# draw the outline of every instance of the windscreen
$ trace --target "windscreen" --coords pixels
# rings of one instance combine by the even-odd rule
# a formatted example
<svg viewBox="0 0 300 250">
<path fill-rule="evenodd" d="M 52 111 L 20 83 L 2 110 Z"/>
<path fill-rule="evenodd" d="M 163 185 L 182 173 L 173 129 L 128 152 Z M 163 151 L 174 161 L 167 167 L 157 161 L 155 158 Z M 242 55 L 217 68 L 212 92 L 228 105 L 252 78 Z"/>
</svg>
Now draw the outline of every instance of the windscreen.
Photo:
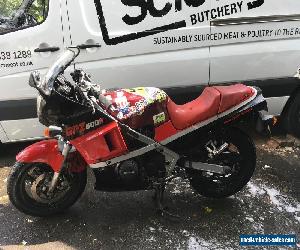
<svg viewBox="0 0 300 250">
<path fill-rule="evenodd" d="M 46 95 L 50 95 L 53 88 L 53 85 L 59 74 L 60 74 L 65 70 L 78 54 L 75 50 L 69 49 L 63 53 L 51 67 L 47 73 L 40 86 L 38 86 Z"/>
</svg>

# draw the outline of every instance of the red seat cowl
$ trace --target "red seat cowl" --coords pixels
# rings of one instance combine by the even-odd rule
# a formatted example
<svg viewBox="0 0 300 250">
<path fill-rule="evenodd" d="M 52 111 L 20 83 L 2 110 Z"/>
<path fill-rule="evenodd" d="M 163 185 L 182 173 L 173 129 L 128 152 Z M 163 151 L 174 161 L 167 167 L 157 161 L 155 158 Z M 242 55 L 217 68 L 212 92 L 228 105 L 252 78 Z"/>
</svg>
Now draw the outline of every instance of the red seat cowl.
<svg viewBox="0 0 300 250">
<path fill-rule="evenodd" d="M 214 86 L 213 88 L 219 92 L 221 96 L 220 106 L 218 112 L 218 114 L 222 113 L 239 104 L 245 101 L 251 97 L 252 95 L 253 97 L 254 92 L 252 88 L 242 84 L 234 84 L 236 85 L 226 86 Z"/>
</svg>

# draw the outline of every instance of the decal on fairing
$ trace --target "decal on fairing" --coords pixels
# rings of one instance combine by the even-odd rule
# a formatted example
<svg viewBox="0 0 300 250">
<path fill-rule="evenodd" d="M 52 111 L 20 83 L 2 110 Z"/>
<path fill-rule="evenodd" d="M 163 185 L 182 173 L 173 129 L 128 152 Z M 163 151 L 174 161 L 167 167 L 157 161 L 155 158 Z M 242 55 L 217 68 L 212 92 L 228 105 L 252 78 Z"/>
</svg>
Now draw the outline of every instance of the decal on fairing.
<svg viewBox="0 0 300 250">
<path fill-rule="evenodd" d="M 137 115 L 142 115 L 147 107 L 148 106 L 157 102 L 163 102 L 167 100 L 167 94 L 160 89 L 151 87 L 137 87 L 139 88 L 126 89 L 122 89 L 115 91 L 107 92 L 103 95 L 112 103 L 108 108 L 113 114 L 116 117 L 120 120 L 124 120 Z"/>
<path fill-rule="evenodd" d="M 104 123 L 104 119 L 102 118 L 101 118 L 94 121 L 88 123 L 84 122 L 66 128 L 65 131 L 67 137 L 75 136 L 77 134 L 82 134 L 87 130 L 89 130 L 98 127 Z"/>
<path fill-rule="evenodd" d="M 163 112 L 154 116 L 153 117 L 154 125 L 157 125 L 165 122 L 166 120 L 166 114 Z"/>
</svg>

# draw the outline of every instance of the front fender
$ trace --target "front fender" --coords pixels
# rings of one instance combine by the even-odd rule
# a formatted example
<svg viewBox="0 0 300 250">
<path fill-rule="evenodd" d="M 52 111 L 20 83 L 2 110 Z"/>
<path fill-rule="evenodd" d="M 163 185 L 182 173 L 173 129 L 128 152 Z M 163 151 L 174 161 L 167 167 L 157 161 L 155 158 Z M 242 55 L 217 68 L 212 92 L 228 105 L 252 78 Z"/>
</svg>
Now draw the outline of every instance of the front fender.
<svg viewBox="0 0 300 250">
<path fill-rule="evenodd" d="M 17 161 L 23 163 L 44 163 L 49 165 L 55 172 L 59 172 L 60 169 L 63 162 L 63 157 L 58 147 L 58 141 L 55 139 L 50 139 L 52 140 L 47 140 L 39 142 L 36 143 L 26 148 L 17 155 L 16 158 Z"/>
</svg>

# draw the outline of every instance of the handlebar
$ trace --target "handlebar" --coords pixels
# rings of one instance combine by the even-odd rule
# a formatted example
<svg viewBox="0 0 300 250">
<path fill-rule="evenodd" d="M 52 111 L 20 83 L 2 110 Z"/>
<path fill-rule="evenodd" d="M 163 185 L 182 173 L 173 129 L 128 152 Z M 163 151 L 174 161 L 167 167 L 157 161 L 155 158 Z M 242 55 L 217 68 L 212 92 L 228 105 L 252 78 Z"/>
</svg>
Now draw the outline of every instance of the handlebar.
<svg viewBox="0 0 300 250">
<path fill-rule="evenodd" d="M 43 80 L 41 81 L 37 72 L 33 73 L 30 78 L 29 83 L 30 87 L 35 87 L 45 99 L 51 97 L 52 90 L 54 90 L 67 98 L 71 98 L 80 103 L 87 104 L 95 109 L 95 102 L 94 98 L 104 104 L 109 104 L 105 97 L 106 96 L 101 96 L 100 85 L 92 84 L 90 76 L 82 70 L 75 70 L 71 75 L 74 83 L 68 81 L 63 75 L 66 68 L 71 65 L 71 64 L 80 53 L 80 47 L 69 47 L 67 51 L 64 52 L 52 66 L 51 66 Z"/>
</svg>

